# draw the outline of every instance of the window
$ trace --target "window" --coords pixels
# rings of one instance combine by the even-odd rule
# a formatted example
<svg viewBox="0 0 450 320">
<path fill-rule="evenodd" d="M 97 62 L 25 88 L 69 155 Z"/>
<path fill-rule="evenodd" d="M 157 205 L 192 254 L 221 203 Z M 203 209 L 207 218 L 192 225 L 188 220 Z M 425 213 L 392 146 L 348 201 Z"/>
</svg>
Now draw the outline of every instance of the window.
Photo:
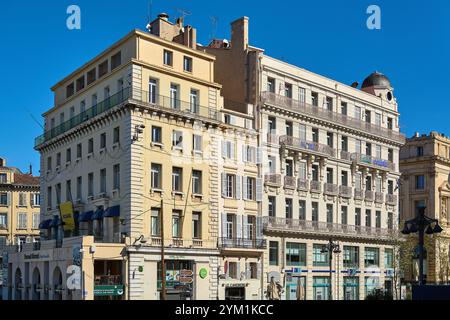
<svg viewBox="0 0 450 320">
<path fill-rule="evenodd" d="M 326 106 L 325 106 L 328 111 L 333 111 L 333 98 L 331 97 L 326 97 Z"/>
<path fill-rule="evenodd" d="M 394 258 L 393 249 L 389 249 L 387 248 L 385 249 L 384 260 L 385 268 L 393 268 L 393 262 Z"/>
<path fill-rule="evenodd" d="M 305 103 L 306 101 L 306 92 L 305 88 L 300 87 L 298 88 L 299 90 L 299 102 L 301 103 Z"/>
<path fill-rule="evenodd" d="M 361 120 L 361 115 L 362 115 L 361 111 L 361 107 L 355 106 L 354 109 L 354 118 L 358 120 Z"/>
<path fill-rule="evenodd" d="M 268 199 L 268 216 L 271 217 L 276 217 L 276 198 L 273 196 L 269 196 Z"/>
<path fill-rule="evenodd" d="M 355 142 L 355 152 L 359 154 L 363 153 L 362 152 L 362 141 L 358 139 L 356 139 Z"/>
<path fill-rule="evenodd" d="M 276 157 L 268 155 L 268 160 L 269 172 L 273 174 L 276 173 Z"/>
<path fill-rule="evenodd" d="M 393 216 L 393 212 L 388 212 L 388 222 L 387 220 L 388 229 L 392 230 L 393 228 L 394 221 Z"/>
<path fill-rule="evenodd" d="M 324 245 L 318 244 L 314 244 L 313 247 L 313 266 L 325 267 L 329 266 L 329 253 L 327 252 L 322 252 L 324 247 Z"/>
<path fill-rule="evenodd" d="M 313 277 L 313 300 L 329 300 L 330 281 L 330 277 Z"/>
<path fill-rule="evenodd" d="M 347 103 L 345 102 L 341 102 L 341 114 L 346 115 L 347 115 Z"/>
<path fill-rule="evenodd" d="M 82 76 L 76 80 L 76 90 L 77 92 L 83 89 L 84 89 L 85 85 L 85 79 L 84 75 Z"/>
<path fill-rule="evenodd" d="M 190 94 L 190 110 L 191 112 L 196 114 L 199 113 L 199 91 L 197 90 L 191 89 Z"/>
<path fill-rule="evenodd" d="M 94 145 L 93 138 L 90 138 L 88 141 L 88 154 L 92 154 L 93 153 Z"/>
<path fill-rule="evenodd" d="M 377 159 L 381 159 L 382 157 L 382 149 L 380 145 L 375 145 L 375 156 Z"/>
<path fill-rule="evenodd" d="M 367 110 L 365 110 L 365 119 L 366 123 L 371 123 L 371 111 Z"/>
<path fill-rule="evenodd" d="M 375 123 L 377 126 L 381 126 L 381 114 L 377 113 L 375 113 Z"/>
<path fill-rule="evenodd" d="M 355 208 L 355 226 L 361 226 L 361 208 Z"/>
<path fill-rule="evenodd" d="M 294 170 L 293 169 L 293 160 L 286 160 L 285 164 L 286 170 L 286 176 L 293 177 Z"/>
<path fill-rule="evenodd" d="M 293 217 L 293 200 L 289 198 L 285 199 L 285 215 L 286 219 L 292 219 Z"/>
<path fill-rule="evenodd" d="M 57 153 L 56 158 L 56 166 L 59 167 L 61 166 L 61 153 Z"/>
<path fill-rule="evenodd" d="M 326 179 L 328 180 L 326 180 L 328 184 L 332 184 L 334 183 L 334 179 L 333 168 L 327 168 L 326 171 Z"/>
<path fill-rule="evenodd" d="M 393 162 L 394 162 L 394 156 L 393 149 L 390 149 L 389 147 L 388 152 L 388 161 Z"/>
<path fill-rule="evenodd" d="M 308 180 L 307 179 L 307 164 L 304 162 L 299 162 L 299 172 L 298 174 L 300 179 L 304 181 Z"/>
<path fill-rule="evenodd" d="M 381 211 L 376 211 L 376 228 L 381 228 Z"/>
<path fill-rule="evenodd" d="M 72 185 L 71 180 L 67 180 L 66 183 L 66 202 L 72 201 L 72 192 L 71 194 Z"/>
<path fill-rule="evenodd" d="M 0 229 L 7 229 L 8 223 L 7 213 L 1 213 L 0 216 Z"/>
<path fill-rule="evenodd" d="M 316 92 L 311 92 L 311 97 L 312 105 L 316 107 L 318 106 L 318 93 Z"/>
<path fill-rule="evenodd" d="M 69 84 L 66 88 L 66 98 L 68 98 L 72 96 L 74 94 L 75 90 L 74 83 Z"/>
<path fill-rule="evenodd" d="M 333 133 L 329 132 L 327 132 L 327 145 L 332 148 L 334 147 L 334 137 Z"/>
<path fill-rule="evenodd" d="M 200 135 L 195 135 L 194 133 L 193 138 L 193 150 L 197 152 L 202 152 L 202 136 Z"/>
<path fill-rule="evenodd" d="M 233 239 L 234 237 L 234 227 L 235 215 L 231 214 L 227 214 L 226 217 L 226 231 L 225 229 L 227 239 Z"/>
<path fill-rule="evenodd" d="M 17 229 L 22 230 L 26 230 L 27 228 L 27 213 L 18 213 Z"/>
<path fill-rule="evenodd" d="M 40 205 L 41 200 L 40 195 L 39 193 L 35 193 L 31 195 L 31 203 L 32 201 L 31 205 L 34 207 L 39 207 Z"/>
<path fill-rule="evenodd" d="M 312 202 L 312 221 L 317 222 L 319 221 L 319 215 L 318 202 Z"/>
<path fill-rule="evenodd" d="M 299 200 L 299 220 L 301 220 L 305 221 L 306 219 L 306 201 L 304 200 Z"/>
<path fill-rule="evenodd" d="M 91 197 L 94 195 L 94 175 L 93 173 L 89 173 L 88 176 L 88 196 Z"/>
<path fill-rule="evenodd" d="M 267 83 L 267 91 L 271 93 L 275 93 L 275 79 L 273 78 L 268 78 Z"/>
<path fill-rule="evenodd" d="M 377 266 L 378 268 L 379 264 L 379 249 L 377 248 L 365 248 L 365 253 L 364 257 L 365 261 L 365 267 Z"/>
<path fill-rule="evenodd" d="M 424 190 L 425 188 L 425 176 L 423 175 L 417 175 L 419 176 L 415 176 L 415 186 L 416 190 Z"/>
<path fill-rule="evenodd" d="M 371 211 L 370 209 L 366 209 L 365 220 L 365 226 L 367 227 L 371 227 L 371 220 L 372 216 L 371 215 Z"/>
<path fill-rule="evenodd" d="M 96 68 L 92 69 L 87 73 L 87 85 L 89 85 L 95 81 L 96 79 Z"/>
<path fill-rule="evenodd" d="M 348 137 L 346 136 L 342 136 L 341 139 L 341 147 L 342 151 L 348 152 Z"/>
<path fill-rule="evenodd" d="M 49 157 L 47 159 L 47 171 L 51 171 L 52 169 L 52 159 L 53 158 Z"/>
<path fill-rule="evenodd" d="M 152 126 L 152 143 L 162 144 L 162 135 L 161 133 L 162 131 L 161 127 L 156 126 Z"/>
<path fill-rule="evenodd" d="M 80 113 L 83 114 L 85 113 L 86 105 L 86 104 L 85 100 L 84 100 L 80 102 Z"/>
<path fill-rule="evenodd" d="M 245 233 L 244 238 L 252 240 L 256 238 L 255 230 L 256 224 L 256 217 L 251 215 L 247 215 L 249 216 L 243 216 L 243 217 L 245 224 Z"/>
<path fill-rule="evenodd" d="M 164 49 L 163 56 L 163 63 L 168 66 L 172 66 L 173 64 L 173 53 L 171 51 L 165 50 Z"/>
<path fill-rule="evenodd" d="M 244 187 L 244 200 L 256 200 L 256 179 L 252 177 L 243 177 Z"/>
<path fill-rule="evenodd" d="M 71 148 L 67 148 L 69 149 L 66 149 L 66 163 L 70 163 L 71 161 Z"/>
<path fill-rule="evenodd" d="M 174 130 L 172 136 L 172 147 L 178 149 L 182 149 L 183 147 L 183 135 L 181 131 L 178 131 Z"/>
<path fill-rule="evenodd" d="M 57 205 L 59 205 L 61 202 L 61 185 L 60 183 L 55 186 L 56 196 Z"/>
<path fill-rule="evenodd" d="M 77 177 L 77 199 L 80 200 L 82 199 L 82 189 L 83 191 L 82 184 L 82 177 L 80 176 L 81 177 Z"/>
<path fill-rule="evenodd" d="M 358 268 L 359 266 L 359 247 L 348 246 L 344 246 L 343 249 L 343 258 L 344 268 Z"/>
<path fill-rule="evenodd" d="M 268 119 L 268 123 L 269 133 L 272 134 L 276 134 L 276 118 L 274 117 L 269 117 Z"/>
<path fill-rule="evenodd" d="M 372 154 L 372 147 L 371 143 L 367 143 L 366 141 L 366 149 L 365 154 L 369 156 L 373 155 Z"/>
<path fill-rule="evenodd" d="M 172 237 L 175 238 L 181 238 L 182 233 L 181 232 L 181 211 L 177 210 L 173 210 L 172 217 Z"/>
<path fill-rule="evenodd" d="M 387 125 L 388 129 L 392 130 L 393 128 L 393 119 L 389 117 L 387 119 Z"/>
<path fill-rule="evenodd" d="M 228 141 L 223 141 L 222 146 L 222 157 L 224 158 L 231 159 L 235 159 L 235 146 L 234 142 Z"/>
<path fill-rule="evenodd" d="M 177 192 L 181 192 L 182 190 L 182 170 L 184 169 L 177 167 L 173 167 L 172 172 L 172 190 Z"/>
<path fill-rule="evenodd" d="M 202 194 L 202 172 L 197 170 L 193 170 L 192 175 L 192 190 L 193 194 L 198 194 L 198 195 Z"/>
<path fill-rule="evenodd" d="M 192 215 L 192 237 L 195 239 L 200 239 L 202 238 L 201 233 L 201 212 L 193 212 Z"/>
<path fill-rule="evenodd" d="M 53 203 L 52 198 L 52 187 L 50 186 L 48 187 L 47 188 L 47 208 L 52 208 Z"/>
<path fill-rule="evenodd" d="M 152 189 L 162 189 L 162 180 L 161 182 L 162 174 L 162 168 L 161 164 L 157 164 L 153 163 L 151 165 L 151 185 Z"/>
<path fill-rule="evenodd" d="M 191 72 L 192 72 L 193 62 L 192 58 L 184 56 L 184 60 L 183 58 L 184 64 L 183 62 L 184 71 Z"/>
<path fill-rule="evenodd" d="M 346 171 L 341 171 L 341 185 L 344 186 L 348 186 L 348 172 Z"/>
<path fill-rule="evenodd" d="M 106 147 L 106 133 L 102 133 L 100 136 L 100 149 L 105 149 Z"/>
<path fill-rule="evenodd" d="M 228 198 L 234 198 L 235 196 L 234 189 L 235 191 L 235 186 L 237 186 L 236 177 L 235 175 L 229 174 L 225 174 L 224 177 L 225 181 L 222 183 L 226 184 L 224 185 L 225 189 L 224 192 L 224 196 Z"/>
<path fill-rule="evenodd" d="M 119 52 L 112 56 L 111 59 L 111 70 L 113 70 L 119 66 L 121 65 L 121 53 L 119 50 Z"/>
<path fill-rule="evenodd" d="M 120 164 L 117 164 L 113 166 L 113 189 L 115 190 L 119 190 L 120 188 Z"/>
<path fill-rule="evenodd" d="M 19 193 L 19 206 L 23 206 L 21 207 L 27 206 L 26 194 L 24 193 Z"/>
<path fill-rule="evenodd" d="M 152 208 L 151 211 L 151 236 L 155 237 L 159 237 L 160 235 L 160 209 L 158 208 Z"/>
<path fill-rule="evenodd" d="M 300 243 L 295 243 L 287 242 L 286 245 L 286 265 L 289 266 L 306 266 L 306 244 Z"/>
<path fill-rule="evenodd" d="M 170 89 L 170 107 L 174 109 L 178 109 L 180 108 L 179 99 L 179 86 L 175 84 L 171 84 Z"/>
<path fill-rule="evenodd" d="M 312 131 L 312 136 L 313 142 L 318 143 L 319 141 L 319 130 L 317 128 L 313 128 Z"/>
<path fill-rule="evenodd" d="M 285 125 L 286 131 L 286 135 L 292 137 L 293 135 L 293 123 L 290 121 L 286 121 Z"/>
<path fill-rule="evenodd" d="M 115 127 L 113 131 L 113 143 L 115 144 L 120 142 L 120 127 Z"/>
<path fill-rule="evenodd" d="M 333 204 L 327 204 L 326 207 L 327 219 L 327 223 L 331 223 L 330 224 L 334 222 L 333 219 Z"/>
<path fill-rule="evenodd" d="M 372 176 L 366 176 L 366 186 L 365 186 L 367 191 L 371 191 L 372 189 Z"/>
<path fill-rule="evenodd" d="M 3 173 L 1 173 L 0 176 L 0 183 L 5 184 L 3 183 L 7 183 L 7 174 Z"/>
<path fill-rule="evenodd" d="M 108 60 L 106 60 L 100 64 L 98 68 L 98 77 L 100 78 L 107 74 L 108 72 Z"/>
<path fill-rule="evenodd" d="M 155 79 L 150 79 L 149 82 L 149 102 L 152 104 L 157 104 L 158 92 L 158 81 Z"/>
<path fill-rule="evenodd" d="M 237 279 L 238 277 L 238 267 L 236 262 L 228 262 L 228 276 L 233 279 Z"/>
<path fill-rule="evenodd" d="M 302 124 L 299 124 L 299 136 L 300 140 L 305 141 L 306 141 L 306 125 Z"/>
<path fill-rule="evenodd" d="M 348 223 L 348 207 L 346 206 L 341 206 L 341 224 L 343 225 L 347 225 Z"/>
<path fill-rule="evenodd" d="M 100 193 L 106 193 L 106 169 L 101 169 L 100 172 Z"/>
<path fill-rule="evenodd" d="M 292 98 L 292 84 L 286 83 L 285 84 L 285 97 L 290 98 Z"/>
<path fill-rule="evenodd" d="M 33 213 L 32 216 L 32 229 L 35 230 L 39 230 L 40 218 L 40 214 L 38 213 Z"/>
</svg>

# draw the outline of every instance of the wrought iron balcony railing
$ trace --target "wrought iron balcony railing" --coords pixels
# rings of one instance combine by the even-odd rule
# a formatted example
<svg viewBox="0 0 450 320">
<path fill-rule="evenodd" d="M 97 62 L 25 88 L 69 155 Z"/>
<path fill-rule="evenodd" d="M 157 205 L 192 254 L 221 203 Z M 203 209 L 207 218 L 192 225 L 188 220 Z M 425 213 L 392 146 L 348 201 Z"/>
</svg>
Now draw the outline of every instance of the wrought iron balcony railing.
<svg viewBox="0 0 450 320">
<path fill-rule="evenodd" d="M 265 249 L 267 248 L 266 241 L 265 239 L 253 239 L 235 238 L 231 238 L 221 237 L 223 238 L 219 238 L 219 247 L 222 248 L 232 248 L 253 249 Z"/>
<path fill-rule="evenodd" d="M 363 121 L 346 115 L 331 111 L 296 100 L 270 92 L 261 92 L 261 99 L 264 103 L 282 107 L 298 112 L 302 113 L 308 116 L 335 124 L 337 123 L 346 127 L 350 127 L 354 129 L 392 140 L 396 141 L 397 143 L 404 144 L 406 140 L 405 136 L 398 132 L 379 126 L 375 124 L 369 123 Z"/>
<path fill-rule="evenodd" d="M 125 88 L 115 94 L 57 126 L 47 131 L 42 135 L 35 139 L 35 147 L 36 147 L 76 127 L 126 101 L 134 101 L 162 110 L 168 110 L 184 115 L 217 121 L 221 121 L 221 113 L 216 109 L 198 105 L 198 104 L 160 95 L 152 95 L 145 91 L 134 88 Z"/>
<path fill-rule="evenodd" d="M 360 226 L 314 221 L 303 220 L 272 217 L 263 217 L 263 227 L 265 231 L 311 233 L 318 235 L 328 236 L 330 234 L 355 237 L 368 238 L 390 238 L 395 234 L 395 230 L 383 228 L 379 228 Z"/>
<path fill-rule="evenodd" d="M 280 144 L 289 147 L 301 149 L 307 151 L 311 151 L 322 154 L 332 157 L 336 157 L 336 150 L 330 146 L 304 140 L 294 137 L 285 135 L 280 137 Z"/>
</svg>

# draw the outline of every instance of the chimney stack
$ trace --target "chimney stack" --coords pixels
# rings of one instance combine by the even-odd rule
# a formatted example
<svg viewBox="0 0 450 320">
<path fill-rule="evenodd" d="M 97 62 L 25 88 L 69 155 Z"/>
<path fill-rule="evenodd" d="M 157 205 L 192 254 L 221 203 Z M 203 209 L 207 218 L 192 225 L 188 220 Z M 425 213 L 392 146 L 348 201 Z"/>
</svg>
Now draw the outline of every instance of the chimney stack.
<svg viewBox="0 0 450 320">
<path fill-rule="evenodd" d="M 249 29 L 249 18 L 247 17 L 242 17 L 231 23 L 232 34 L 231 35 L 231 45 L 232 47 L 243 51 L 248 49 L 249 39 L 248 31 Z"/>
</svg>

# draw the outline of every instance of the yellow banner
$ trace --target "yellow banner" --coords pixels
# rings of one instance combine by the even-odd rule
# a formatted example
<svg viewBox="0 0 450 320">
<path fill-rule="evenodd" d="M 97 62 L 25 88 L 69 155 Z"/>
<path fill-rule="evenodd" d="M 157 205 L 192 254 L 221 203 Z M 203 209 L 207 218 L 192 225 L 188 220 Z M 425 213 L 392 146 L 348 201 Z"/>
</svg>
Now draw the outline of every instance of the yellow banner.
<svg viewBox="0 0 450 320">
<path fill-rule="evenodd" d="M 68 202 L 60 204 L 60 208 L 61 218 L 63 222 L 63 227 L 64 231 L 72 231 L 75 229 L 75 225 L 73 207 L 72 202 Z"/>
</svg>

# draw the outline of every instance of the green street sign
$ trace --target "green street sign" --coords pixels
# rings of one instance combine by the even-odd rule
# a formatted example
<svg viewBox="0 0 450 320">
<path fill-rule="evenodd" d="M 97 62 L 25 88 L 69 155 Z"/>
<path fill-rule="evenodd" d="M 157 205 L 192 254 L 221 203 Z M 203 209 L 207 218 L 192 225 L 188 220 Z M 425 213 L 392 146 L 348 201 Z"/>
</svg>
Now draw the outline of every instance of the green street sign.
<svg viewBox="0 0 450 320">
<path fill-rule="evenodd" d="M 199 275 L 201 279 L 205 279 L 206 278 L 208 273 L 206 268 L 201 268 L 199 272 Z"/>
<path fill-rule="evenodd" d="M 94 287 L 94 296 L 119 296 L 123 295 L 124 291 L 124 286 L 122 285 L 99 285 Z"/>
</svg>

